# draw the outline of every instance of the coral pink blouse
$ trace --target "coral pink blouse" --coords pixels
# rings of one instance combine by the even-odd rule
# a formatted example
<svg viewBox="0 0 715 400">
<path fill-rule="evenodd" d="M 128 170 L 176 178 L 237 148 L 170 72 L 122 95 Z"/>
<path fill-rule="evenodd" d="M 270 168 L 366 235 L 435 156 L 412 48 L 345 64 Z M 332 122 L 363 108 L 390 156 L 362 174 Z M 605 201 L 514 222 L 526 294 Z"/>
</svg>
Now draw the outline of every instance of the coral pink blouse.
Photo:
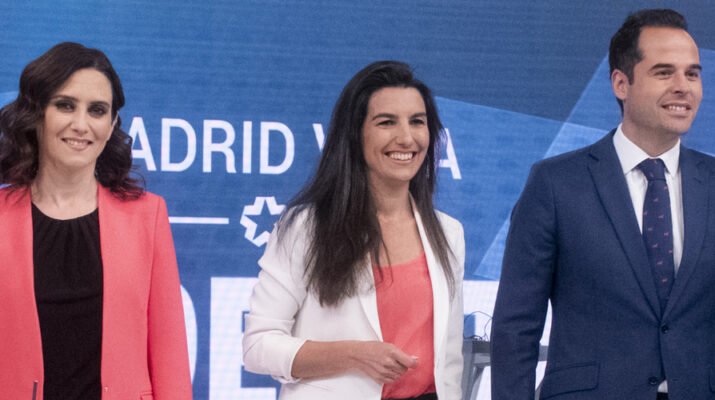
<svg viewBox="0 0 715 400">
<path fill-rule="evenodd" d="M 424 251 L 420 256 L 412 260 L 399 264 L 383 267 L 381 276 L 379 267 L 373 266 L 375 279 L 378 314 L 384 342 L 391 343 L 406 353 L 418 357 L 418 366 L 409 370 L 395 382 L 383 385 L 382 398 L 403 398 L 416 397 L 423 394 L 436 392 L 434 380 L 434 347 L 433 304 L 432 287 Z"/>
</svg>

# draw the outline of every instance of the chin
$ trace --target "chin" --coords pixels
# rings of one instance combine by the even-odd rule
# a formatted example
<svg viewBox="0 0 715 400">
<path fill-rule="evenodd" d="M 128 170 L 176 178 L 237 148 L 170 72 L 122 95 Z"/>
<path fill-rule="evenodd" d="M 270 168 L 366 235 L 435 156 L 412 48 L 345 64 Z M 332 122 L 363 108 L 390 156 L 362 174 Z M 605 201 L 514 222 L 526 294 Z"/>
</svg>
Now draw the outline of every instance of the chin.
<svg viewBox="0 0 715 400">
<path fill-rule="evenodd" d="M 677 120 L 663 121 L 658 126 L 654 126 L 654 128 L 662 132 L 666 132 L 668 135 L 677 136 L 681 135 L 687 132 L 691 127 L 693 120 L 689 119 L 687 120 Z"/>
<path fill-rule="evenodd" d="M 689 131 L 691 127 L 690 123 L 686 124 L 684 124 L 675 126 L 671 126 L 666 128 L 673 136 L 681 136 L 685 134 Z"/>
</svg>

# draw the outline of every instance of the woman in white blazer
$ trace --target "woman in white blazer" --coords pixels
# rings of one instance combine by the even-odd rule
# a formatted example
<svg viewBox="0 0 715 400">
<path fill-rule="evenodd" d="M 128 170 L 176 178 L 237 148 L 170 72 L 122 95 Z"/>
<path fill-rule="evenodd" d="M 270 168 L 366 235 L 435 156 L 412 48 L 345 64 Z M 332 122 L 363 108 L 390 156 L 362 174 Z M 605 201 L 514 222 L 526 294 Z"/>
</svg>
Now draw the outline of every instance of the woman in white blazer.
<svg viewBox="0 0 715 400">
<path fill-rule="evenodd" d="M 432 200 L 442 127 L 430 89 L 414 77 L 408 64 L 385 60 L 366 66 L 348 82 L 335 106 L 322 156 L 315 176 L 290 204 L 274 232 L 259 263 L 262 269 L 250 301 L 243 342 L 244 368 L 253 372 L 271 375 L 282 383 L 280 399 L 297 400 L 461 399 L 463 304 L 461 291 L 464 260 L 464 238 L 461 223 L 434 209 Z"/>
</svg>

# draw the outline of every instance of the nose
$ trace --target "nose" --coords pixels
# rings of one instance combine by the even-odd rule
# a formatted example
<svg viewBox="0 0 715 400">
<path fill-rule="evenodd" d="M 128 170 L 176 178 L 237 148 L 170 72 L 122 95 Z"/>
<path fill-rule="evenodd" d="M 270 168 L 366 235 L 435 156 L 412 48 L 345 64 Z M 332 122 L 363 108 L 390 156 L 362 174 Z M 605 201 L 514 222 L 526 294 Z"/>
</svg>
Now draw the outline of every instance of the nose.
<svg viewBox="0 0 715 400">
<path fill-rule="evenodd" d="M 75 131 L 80 134 L 84 134 L 88 132 L 89 128 L 88 116 L 86 112 L 78 111 L 73 114 L 73 117 L 71 123 L 71 128 Z"/>
<path fill-rule="evenodd" d="M 414 142 L 413 127 L 409 124 L 409 120 L 408 122 L 401 123 L 396 131 L 395 142 L 399 145 L 404 146 L 409 146 Z"/>
<path fill-rule="evenodd" d="M 683 94 L 688 93 L 691 89 L 691 83 L 687 76 L 683 73 L 676 73 L 673 77 L 673 92 L 677 93 L 681 93 Z"/>
</svg>

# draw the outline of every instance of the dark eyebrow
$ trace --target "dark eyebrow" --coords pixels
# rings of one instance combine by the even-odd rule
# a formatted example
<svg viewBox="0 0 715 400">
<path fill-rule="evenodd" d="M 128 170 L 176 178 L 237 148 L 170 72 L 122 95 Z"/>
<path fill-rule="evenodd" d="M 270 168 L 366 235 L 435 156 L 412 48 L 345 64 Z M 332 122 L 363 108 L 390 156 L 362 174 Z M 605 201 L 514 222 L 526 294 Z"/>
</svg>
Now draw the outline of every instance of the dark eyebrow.
<svg viewBox="0 0 715 400">
<path fill-rule="evenodd" d="M 56 96 L 52 96 L 50 100 L 62 99 L 71 100 L 76 102 L 79 100 L 71 96 L 63 95 L 54 95 Z"/>
<path fill-rule="evenodd" d="M 664 63 L 654 64 L 650 69 L 650 70 L 663 69 L 672 69 L 676 67 L 672 64 Z M 688 69 L 696 69 L 700 71 L 702 71 L 702 66 L 699 64 L 693 64 L 688 67 Z"/>
<path fill-rule="evenodd" d="M 381 113 L 376 115 L 370 120 L 374 120 L 373 121 L 379 118 L 397 118 L 397 116 L 393 114 L 387 113 Z"/>
<path fill-rule="evenodd" d="M 388 113 L 381 113 L 376 115 L 371 119 L 374 120 L 380 118 L 391 118 L 393 119 L 398 118 L 396 115 Z M 427 117 L 427 116 L 426 112 L 419 112 L 421 113 L 416 113 L 410 116 L 410 118 L 423 117 Z"/>
</svg>

